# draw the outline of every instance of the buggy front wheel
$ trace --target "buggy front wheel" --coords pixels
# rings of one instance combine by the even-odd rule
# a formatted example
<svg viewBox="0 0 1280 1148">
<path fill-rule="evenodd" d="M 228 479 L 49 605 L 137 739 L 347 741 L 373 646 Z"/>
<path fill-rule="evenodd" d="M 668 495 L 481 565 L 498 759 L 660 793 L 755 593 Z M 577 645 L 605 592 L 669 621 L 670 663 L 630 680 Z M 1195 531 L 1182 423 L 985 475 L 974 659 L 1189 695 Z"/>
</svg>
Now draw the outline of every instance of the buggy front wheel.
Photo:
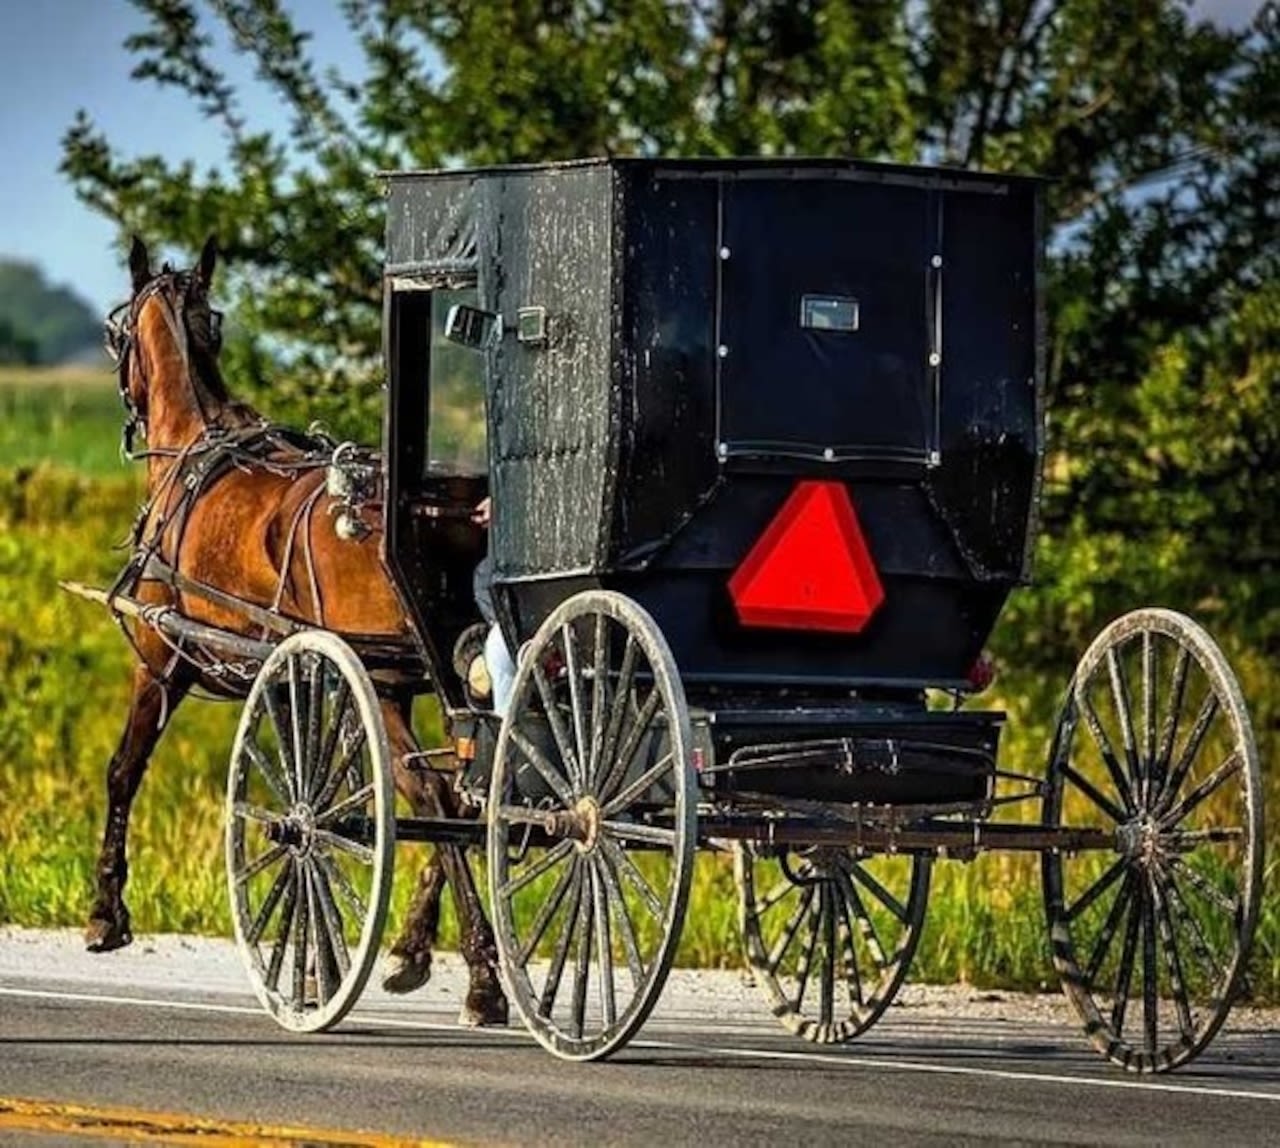
<svg viewBox="0 0 1280 1148">
<path fill-rule="evenodd" d="M 373 684 L 355 653 L 336 634 L 307 630 L 284 639 L 263 664 L 246 701 L 233 748 L 226 800 L 226 863 L 236 941 L 254 990 L 265 1009 L 287 1030 L 320 1031 L 336 1025 L 359 998 L 376 958 L 390 894 L 394 839 L 393 793 L 387 736 Z"/>
<path fill-rule="evenodd" d="M 696 814 L 689 714 L 674 660 L 656 622 L 638 605 L 618 593 L 594 590 L 571 597 L 549 616 L 524 651 L 495 753 L 488 810 L 488 854 L 492 911 L 503 979 L 515 1008 L 538 1042 L 558 1056 L 576 1060 L 600 1059 L 624 1045 L 648 1016 L 665 981 L 682 928 L 692 869 Z"/>
</svg>

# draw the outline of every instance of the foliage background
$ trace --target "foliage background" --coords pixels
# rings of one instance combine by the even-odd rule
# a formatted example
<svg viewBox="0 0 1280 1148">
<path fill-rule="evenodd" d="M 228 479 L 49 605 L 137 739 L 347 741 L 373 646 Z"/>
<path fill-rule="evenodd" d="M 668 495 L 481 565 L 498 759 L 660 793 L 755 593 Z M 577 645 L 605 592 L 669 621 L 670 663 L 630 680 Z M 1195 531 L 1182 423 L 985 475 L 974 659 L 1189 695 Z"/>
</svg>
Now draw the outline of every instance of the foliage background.
<svg viewBox="0 0 1280 1148">
<path fill-rule="evenodd" d="M 993 640 L 1002 671 L 995 701 L 1011 711 L 1013 761 L 1040 762 L 1059 693 L 1078 654 L 1105 620 L 1137 604 L 1158 603 L 1192 612 L 1217 636 L 1239 672 L 1259 736 L 1273 809 L 1279 795 L 1271 766 L 1280 737 L 1280 340 L 1276 188 L 1280 185 L 1280 20 L 1268 2 L 1250 28 L 1235 33 L 1192 20 L 1182 0 L 706 0 L 675 6 L 660 0 L 342 0 L 340 7 L 367 60 L 362 77 L 322 73 L 311 61 L 306 33 L 279 0 L 133 0 L 150 22 L 128 45 L 139 82 L 186 92 L 228 142 L 229 164 L 214 172 L 125 152 L 84 114 L 67 130 L 63 168 L 85 202 L 131 232 L 194 252 L 210 231 L 221 239 L 228 275 L 218 284 L 230 315 L 226 375 L 271 414 L 302 423 L 321 416 L 342 434 L 375 428 L 379 397 L 381 202 L 373 172 L 387 168 L 555 159 L 596 153 L 841 155 L 1043 173 L 1048 185 L 1051 426 L 1036 588 L 1015 595 Z M 6 590 L 0 610 L 0 789 L 35 795 L 0 812 L 0 918 L 66 922 L 81 918 L 101 811 L 97 794 L 123 706 L 124 648 L 102 618 L 52 595 L 55 577 L 107 578 L 115 564 L 105 545 L 125 532 L 136 488 L 80 444 L 50 438 L 49 456 L 82 461 L 78 472 L 31 466 L 32 431 L 0 440 L 0 571 Z M 131 889 L 137 927 L 225 928 L 220 881 L 207 859 L 217 855 L 216 809 L 233 714 L 184 710 L 141 793 Z M 945 865 L 920 961 L 924 974 L 1038 982 L 1047 966 L 1034 869 L 1023 863 L 995 858 L 968 869 Z M 254 129 L 209 51 L 217 27 L 294 114 L 287 139 Z M 732 910 L 708 896 L 682 956 L 734 961 Z M 1260 992 L 1277 993 L 1276 898 L 1269 895 L 1258 960 Z M 9 426 L 44 427 L 57 403 L 45 392 L 4 411 Z M 705 892 L 721 888 L 723 874 L 704 870 Z M 114 449 L 114 425 L 97 430 Z"/>
</svg>

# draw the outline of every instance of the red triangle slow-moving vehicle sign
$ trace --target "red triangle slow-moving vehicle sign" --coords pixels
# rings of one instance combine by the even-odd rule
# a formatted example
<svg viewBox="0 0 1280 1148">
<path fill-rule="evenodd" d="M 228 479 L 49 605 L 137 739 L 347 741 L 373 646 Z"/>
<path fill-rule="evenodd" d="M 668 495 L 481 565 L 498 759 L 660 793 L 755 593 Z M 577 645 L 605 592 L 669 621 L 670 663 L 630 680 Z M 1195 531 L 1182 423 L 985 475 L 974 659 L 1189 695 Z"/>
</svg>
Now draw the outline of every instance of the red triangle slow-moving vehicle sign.
<svg viewBox="0 0 1280 1148">
<path fill-rule="evenodd" d="M 740 621 L 746 626 L 859 633 L 883 600 L 884 593 L 845 485 L 834 481 L 803 481 L 799 483 L 729 580 L 729 590 Z"/>
</svg>

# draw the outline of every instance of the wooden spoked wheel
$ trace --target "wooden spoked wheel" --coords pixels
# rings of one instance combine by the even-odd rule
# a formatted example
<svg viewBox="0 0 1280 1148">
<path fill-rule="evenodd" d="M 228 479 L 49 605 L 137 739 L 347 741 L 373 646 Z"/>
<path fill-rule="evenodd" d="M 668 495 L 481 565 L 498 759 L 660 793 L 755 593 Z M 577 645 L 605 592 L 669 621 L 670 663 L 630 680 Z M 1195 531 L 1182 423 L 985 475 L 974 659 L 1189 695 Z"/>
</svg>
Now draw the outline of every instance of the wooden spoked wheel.
<svg viewBox="0 0 1280 1148">
<path fill-rule="evenodd" d="M 237 945 L 258 999 L 284 1028 L 317 1032 L 335 1025 L 357 1001 L 375 961 L 390 894 L 394 840 L 393 793 L 387 737 L 373 684 L 354 652 L 335 634 L 310 630 L 285 639 L 265 662 L 247 698 L 234 744 L 226 800 L 226 864 Z"/>
<path fill-rule="evenodd" d="M 860 857 L 842 847 L 815 847 L 763 857 L 753 845 L 740 845 L 735 856 L 744 943 L 749 964 L 776 1017 L 791 1033 L 818 1044 L 848 1042 L 870 1028 L 891 1004 L 905 978 L 920 937 L 927 901 L 932 858 L 922 856 Z"/>
<path fill-rule="evenodd" d="M 633 601 L 614 592 L 585 592 L 566 601 L 547 619 L 524 651 L 495 753 L 488 810 L 488 859 L 492 910 L 503 976 L 511 1001 L 536 1039 L 560 1058 L 596 1060 L 620 1048 L 642 1024 L 660 993 L 678 942 L 688 898 L 695 834 L 696 809 L 689 715 L 672 653 L 651 617 Z"/>
<path fill-rule="evenodd" d="M 1142 609 L 1115 620 L 1085 652 L 1067 693 L 1050 757 L 1044 824 L 1097 827 L 1116 832 L 1116 853 L 1045 854 L 1043 879 L 1053 959 L 1090 1040 L 1102 1054 L 1133 1072 L 1162 1072 L 1189 1061 L 1205 1047 L 1223 1022 L 1242 984 L 1258 913 L 1262 874 L 1262 800 L 1256 744 L 1237 682 L 1216 644 L 1195 622 L 1170 610 Z"/>
</svg>

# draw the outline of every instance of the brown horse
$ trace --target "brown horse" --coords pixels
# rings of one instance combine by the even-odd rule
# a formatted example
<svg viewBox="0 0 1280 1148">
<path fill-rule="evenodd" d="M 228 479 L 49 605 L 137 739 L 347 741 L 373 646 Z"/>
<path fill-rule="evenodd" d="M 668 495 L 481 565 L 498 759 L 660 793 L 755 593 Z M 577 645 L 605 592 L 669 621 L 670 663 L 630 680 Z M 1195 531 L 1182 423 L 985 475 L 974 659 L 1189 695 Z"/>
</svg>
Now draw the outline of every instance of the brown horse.
<svg viewBox="0 0 1280 1148">
<path fill-rule="evenodd" d="M 219 316 L 208 304 L 217 251 L 211 237 L 193 271 L 152 273 L 146 247 L 135 238 L 130 256 L 133 296 L 108 326 L 120 368 L 120 392 L 127 412 L 126 449 L 138 429 L 146 436 L 147 498 L 135 527 L 135 555 L 117 583 L 142 603 L 171 606 L 185 618 L 246 636 L 260 634 L 264 609 L 331 630 L 410 642 L 409 623 L 380 555 L 381 507 L 369 505 L 362 538 L 339 539 L 330 524 L 324 465 L 306 464 L 301 436 L 275 432 L 253 408 L 231 399 L 218 368 Z M 137 654 L 128 718 L 107 777 L 108 813 L 97 875 L 97 894 L 85 936 L 89 950 L 103 952 L 127 945 L 133 939 L 123 891 L 127 879 L 126 840 L 130 806 L 169 715 L 195 685 L 223 695 L 240 692 L 146 625 L 129 624 L 128 633 Z M 418 987 L 429 977 L 443 883 L 451 883 L 462 928 L 462 953 L 470 968 L 470 987 L 462 1014 L 466 1024 L 505 1023 L 507 1008 L 495 971 L 496 948 L 463 851 L 456 846 L 440 846 L 424 870 L 404 930 L 393 947 L 386 988 L 403 992 Z M 419 749 L 410 724 L 411 693 L 391 693 L 382 701 L 397 788 L 418 816 L 458 816 L 457 799 L 441 774 L 411 766 Z M 220 443 L 269 440 L 258 458 L 216 468 L 210 465 Z"/>
</svg>

